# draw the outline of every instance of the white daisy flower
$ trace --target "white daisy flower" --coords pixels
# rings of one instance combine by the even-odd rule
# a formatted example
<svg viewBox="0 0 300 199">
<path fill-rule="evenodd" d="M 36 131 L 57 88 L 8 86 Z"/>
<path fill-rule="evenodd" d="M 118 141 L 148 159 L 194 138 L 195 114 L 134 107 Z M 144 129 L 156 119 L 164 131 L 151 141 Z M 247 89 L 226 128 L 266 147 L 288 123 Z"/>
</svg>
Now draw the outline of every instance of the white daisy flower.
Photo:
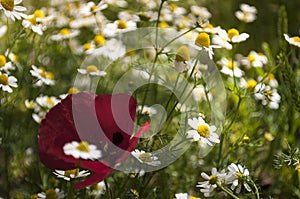
<svg viewBox="0 0 300 199">
<path fill-rule="evenodd" d="M 126 47 L 123 45 L 122 41 L 114 39 L 107 40 L 105 46 L 103 46 L 94 50 L 93 55 L 101 55 L 108 58 L 112 60 L 115 60 L 122 56 L 124 56 L 126 52 Z"/>
<path fill-rule="evenodd" d="M 150 117 L 156 114 L 157 114 L 157 110 L 154 108 L 146 106 L 143 106 L 139 105 L 138 107 L 138 111 L 142 112 L 140 113 L 142 114 L 149 115 Z"/>
<path fill-rule="evenodd" d="M 191 11 L 193 15 L 194 15 L 200 19 L 208 19 L 212 17 L 212 15 L 207 9 L 207 8 L 195 5 L 192 5 L 190 8 Z"/>
<path fill-rule="evenodd" d="M 103 35 L 107 37 L 115 37 L 118 33 L 122 33 L 134 30 L 137 28 L 136 24 L 137 23 L 133 21 L 117 20 L 112 23 L 107 23 L 103 30 Z"/>
<path fill-rule="evenodd" d="M 205 198 L 206 197 L 209 197 L 213 195 L 214 195 L 214 189 L 217 188 L 217 184 L 222 184 L 222 181 L 225 179 L 226 175 L 224 171 L 223 171 L 219 173 L 216 168 L 212 168 L 211 171 L 211 175 L 209 175 L 203 172 L 201 174 L 202 178 L 203 178 L 207 181 L 200 182 L 199 181 L 197 186 L 196 184 L 196 187 L 200 187 L 200 192 L 204 193 Z"/>
<path fill-rule="evenodd" d="M 8 91 L 6 92 L 12 93 L 13 91 L 11 87 L 16 87 L 14 88 L 18 87 L 17 83 L 17 79 L 13 76 L 9 76 L 6 74 L 0 72 L 0 88 L 4 91 Z"/>
<path fill-rule="evenodd" d="M 255 21 L 257 12 L 257 9 L 253 6 L 251 6 L 247 4 L 244 3 L 240 5 L 240 9 L 241 9 L 240 11 L 236 11 L 235 14 L 235 15 L 239 20 L 244 22 L 246 23 L 250 23 L 254 21 Z"/>
<path fill-rule="evenodd" d="M 278 93 L 276 89 L 264 84 L 265 83 L 260 83 L 256 85 L 254 91 L 255 92 L 254 96 L 257 100 L 261 100 L 263 105 L 267 105 L 272 109 L 277 109 L 279 108 L 280 100 L 281 102 L 281 97 Z"/>
<path fill-rule="evenodd" d="M 232 184 L 231 187 L 232 190 L 236 189 L 235 190 L 236 194 L 240 193 L 243 184 L 248 193 L 252 191 L 250 187 L 247 182 L 249 182 L 249 173 L 248 169 L 245 168 L 239 164 L 237 165 L 233 163 L 228 166 L 229 173 L 226 177 L 226 180 L 227 184 Z"/>
<path fill-rule="evenodd" d="M 53 96 L 49 97 L 50 96 L 40 96 L 36 98 L 36 102 L 39 106 L 43 108 L 50 109 L 54 106 L 60 102 L 60 100 Z"/>
<path fill-rule="evenodd" d="M 59 178 L 63 178 L 64 180 L 69 181 L 72 179 L 78 178 L 85 177 L 91 174 L 90 173 L 88 170 L 85 170 L 79 171 L 78 167 L 77 169 L 69 170 L 63 171 L 65 170 L 56 170 L 52 173 L 54 174 Z"/>
<path fill-rule="evenodd" d="M 91 192 L 91 195 L 96 196 L 94 197 L 99 196 L 105 193 L 106 186 L 105 185 L 104 181 L 102 181 L 98 183 L 93 185 L 94 186 L 87 187 L 87 190 L 88 188 Z"/>
<path fill-rule="evenodd" d="M 175 195 L 175 199 L 200 199 L 198 197 L 190 196 L 186 193 L 178 193 L 176 194 Z"/>
<path fill-rule="evenodd" d="M 188 62 L 190 59 L 190 54 L 188 49 L 187 46 L 183 45 L 184 46 L 179 47 L 176 53 L 174 62 L 174 66 L 176 70 L 180 73 L 186 70 L 187 68 L 188 70 L 188 64 L 189 66 Z"/>
<path fill-rule="evenodd" d="M 268 60 L 266 56 L 264 54 L 255 52 L 256 51 L 250 51 L 250 52 L 247 57 L 243 57 L 241 60 L 241 64 L 245 65 L 248 68 L 252 67 L 251 66 L 256 68 L 259 67 L 263 67 L 263 65 L 267 64 Z"/>
<path fill-rule="evenodd" d="M 286 41 L 290 44 L 300 48 L 300 37 L 298 36 L 289 37 L 287 34 L 284 34 L 284 37 Z"/>
<path fill-rule="evenodd" d="M 59 33 L 51 36 L 51 39 L 55 41 L 60 41 L 70 39 L 75 37 L 79 35 L 80 31 L 75 29 L 71 29 L 73 30 L 66 28 L 64 28 L 60 30 Z"/>
<path fill-rule="evenodd" d="M 215 132 L 217 128 L 216 127 L 212 125 L 213 126 L 208 125 L 203 119 L 202 117 L 197 117 L 199 118 L 188 119 L 188 124 L 194 129 L 187 131 L 187 137 L 193 139 L 193 141 L 198 141 L 205 146 L 207 143 L 209 146 L 213 146 L 214 143 L 218 143 L 220 142 L 218 134 L 215 133 Z"/>
<path fill-rule="evenodd" d="M 36 66 L 32 65 L 32 70 L 30 70 L 31 75 L 38 78 L 37 82 L 34 84 L 37 86 L 42 86 L 44 84 L 49 85 L 53 85 L 55 84 L 54 77 L 53 73 L 45 70 L 45 69 L 41 67 L 37 68 Z"/>
<path fill-rule="evenodd" d="M 110 5 L 113 5 L 118 7 L 122 7 L 122 8 L 127 6 L 128 5 L 127 1 L 123 0 L 104 0 L 104 2 Z"/>
<path fill-rule="evenodd" d="M 221 28 L 218 26 L 219 27 L 215 27 L 211 24 L 209 23 L 204 26 L 200 28 L 195 29 L 200 32 L 204 32 L 212 34 L 217 34 Z"/>
<path fill-rule="evenodd" d="M 15 68 L 15 66 L 11 63 L 13 62 L 7 62 L 6 57 L 4 55 L 0 55 L 0 71 L 6 71 L 4 72 L 9 73 L 9 70 L 14 70 Z"/>
<path fill-rule="evenodd" d="M 85 16 L 89 16 L 96 13 L 97 12 L 105 9 L 109 6 L 103 1 L 100 1 L 97 5 L 93 2 L 91 1 L 87 3 L 80 9 L 80 15 Z"/>
<path fill-rule="evenodd" d="M 130 153 L 140 162 L 141 163 L 142 163 L 153 166 L 158 166 L 162 163 L 158 160 L 158 157 L 153 155 L 153 154 L 143 151 L 143 150 L 141 151 L 137 149 L 136 149 Z"/>
<path fill-rule="evenodd" d="M 224 74 L 228 75 L 232 77 L 234 76 L 239 78 L 243 76 L 244 75 L 244 71 L 243 71 L 238 67 L 239 65 L 239 63 L 235 61 L 231 61 L 226 58 L 223 57 L 218 63 L 222 66 L 222 69 L 219 71 L 222 72 Z"/>
<path fill-rule="evenodd" d="M 85 69 L 77 69 L 78 72 L 82 74 L 87 74 L 93 76 L 105 76 L 107 73 L 104 71 L 99 70 L 97 67 L 98 66 L 92 65 L 87 66 Z"/>
<path fill-rule="evenodd" d="M 23 24 L 24 28 L 28 28 L 32 29 L 32 31 L 40 35 L 42 35 L 44 30 L 46 29 L 46 26 L 43 25 L 42 21 L 45 17 L 45 16 L 42 10 L 36 10 L 33 15 L 29 15 L 25 17 L 25 18 L 22 22 L 22 26 Z"/>
<path fill-rule="evenodd" d="M 213 97 L 211 93 L 208 92 L 206 97 L 205 88 L 203 85 L 198 85 L 193 89 L 192 94 L 195 101 L 199 102 L 205 100 L 203 101 L 207 101 L 207 97 L 209 101 L 211 101 Z"/>
<path fill-rule="evenodd" d="M 102 154 L 100 150 L 98 150 L 96 146 L 91 144 L 91 145 L 89 144 L 85 141 L 81 141 L 80 143 L 76 141 L 71 141 L 73 142 L 67 143 L 65 144 L 63 148 L 65 154 L 67 155 L 71 155 L 75 158 L 90 159 L 95 160 L 93 159 L 98 159 L 102 157 Z"/>
<path fill-rule="evenodd" d="M 24 0 L 1 0 L 0 3 L 0 10 L 3 10 L 5 15 L 7 18 L 11 18 L 14 22 L 16 20 L 14 19 L 20 20 L 25 17 L 27 16 L 23 13 L 21 12 L 25 12 L 27 9 L 25 7 L 17 5 L 19 4 Z"/>
<path fill-rule="evenodd" d="M 249 38 L 249 34 L 245 33 L 241 33 L 241 35 L 238 30 L 234 28 L 230 28 L 227 32 L 225 30 L 221 29 L 219 31 L 217 35 L 215 35 L 215 37 L 214 42 L 219 45 L 221 45 L 222 43 L 223 41 L 223 45 L 229 47 L 225 42 L 234 43 L 239 43 L 248 39 Z"/>
<path fill-rule="evenodd" d="M 37 199 L 45 199 L 52 198 L 59 199 L 63 199 L 64 197 L 65 196 L 63 191 L 61 191 L 57 188 L 55 189 L 48 189 L 47 191 L 43 192 L 37 194 Z"/>
<path fill-rule="evenodd" d="M 221 48 L 221 46 L 215 45 L 211 45 L 210 42 L 210 37 L 206 32 L 203 32 L 199 33 L 195 40 L 195 45 L 196 49 L 201 50 L 203 49 L 204 50 L 207 52 L 211 60 L 213 58 L 214 52 L 213 53 L 213 48 Z"/>
</svg>

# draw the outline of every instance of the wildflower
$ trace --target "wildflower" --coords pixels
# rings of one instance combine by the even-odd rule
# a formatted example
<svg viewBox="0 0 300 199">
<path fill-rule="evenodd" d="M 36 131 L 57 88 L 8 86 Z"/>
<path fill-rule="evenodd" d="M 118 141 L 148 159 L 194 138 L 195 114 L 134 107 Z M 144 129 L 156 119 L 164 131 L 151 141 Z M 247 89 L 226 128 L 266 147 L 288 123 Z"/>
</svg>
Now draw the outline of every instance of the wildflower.
<svg viewBox="0 0 300 199">
<path fill-rule="evenodd" d="M 85 68 L 87 69 L 77 69 L 78 72 L 82 74 L 87 74 L 93 76 L 105 76 L 107 73 L 104 71 L 98 70 L 97 66 L 93 65 L 89 65 Z"/>
<path fill-rule="evenodd" d="M 112 60 L 115 60 L 122 56 L 126 53 L 126 49 L 122 42 L 122 41 L 115 39 L 111 39 L 107 41 L 105 46 L 103 46 L 94 50 L 93 55 L 101 55 L 108 58 Z"/>
<path fill-rule="evenodd" d="M 15 68 L 13 64 L 11 63 L 13 62 L 7 62 L 6 57 L 4 55 L 0 55 L 0 71 L 6 71 L 4 72 L 9 73 L 9 70 L 14 70 Z"/>
<path fill-rule="evenodd" d="M 206 101 L 208 100 L 211 101 L 212 99 L 212 94 L 208 92 L 206 95 L 206 91 L 207 92 L 204 86 L 202 85 L 198 85 L 193 89 L 192 93 L 194 100 L 198 102 L 200 101 L 204 101 L 202 100 Z"/>
<path fill-rule="evenodd" d="M 96 146 L 88 144 L 86 141 L 81 141 L 80 143 L 75 141 L 71 141 L 73 142 L 67 143 L 63 146 L 64 153 L 67 155 L 71 155 L 75 158 L 90 159 L 97 159 L 101 158 L 102 155 L 100 150 L 98 150 Z"/>
<path fill-rule="evenodd" d="M 244 74 L 244 70 L 243 72 L 238 66 L 239 66 L 239 63 L 235 61 L 229 61 L 228 59 L 224 58 L 222 58 L 219 62 L 220 65 L 222 65 L 222 68 L 220 72 L 222 72 L 222 73 L 230 76 L 233 77 L 233 76 L 241 78 Z"/>
<path fill-rule="evenodd" d="M 279 108 L 279 104 L 281 99 L 281 96 L 278 94 L 276 89 L 264 84 L 265 83 L 260 83 L 256 85 L 254 91 L 255 94 L 254 95 L 257 100 L 261 100 L 263 105 L 267 105 L 272 109 L 277 109 Z"/>
<path fill-rule="evenodd" d="M 117 35 L 118 33 L 122 33 L 130 31 L 135 30 L 137 26 L 136 27 L 136 22 L 133 21 L 117 20 L 112 23 L 108 23 L 104 28 L 103 31 L 103 35 L 107 37 L 113 37 Z"/>
<path fill-rule="evenodd" d="M 73 29 L 64 28 L 60 30 L 59 33 L 51 36 L 51 39 L 55 41 L 60 41 L 70 39 L 75 37 L 79 35 L 80 31 L 79 33 L 79 30 Z"/>
<path fill-rule="evenodd" d="M 234 28 L 231 29 L 229 29 L 226 33 L 226 30 L 221 29 L 219 30 L 217 35 L 214 36 L 213 41 L 214 43 L 223 47 L 227 49 L 232 49 L 231 43 L 239 43 L 246 40 L 248 37 L 249 39 L 249 34 L 245 33 L 241 33 L 241 35 L 238 30 Z"/>
<path fill-rule="evenodd" d="M 271 133 L 267 132 L 264 134 L 264 137 L 266 140 L 270 142 L 274 140 L 274 137 Z"/>
<path fill-rule="evenodd" d="M 30 70 L 31 75 L 38 78 L 37 82 L 34 84 L 37 86 L 42 86 L 44 84 L 49 85 L 53 85 L 55 84 L 54 77 L 53 73 L 45 70 L 45 69 L 41 67 L 37 68 L 36 66 L 32 65 L 32 70 Z"/>
<path fill-rule="evenodd" d="M 191 11 L 193 15 L 194 15 L 200 19 L 207 19 L 211 18 L 212 14 L 206 9 L 208 8 L 198 6 L 196 5 L 192 5 L 190 8 Z"/>
<path fill-rule="evenodd" d="M 122 7 L 122 8 L 127 6 L 128 5 L 127 1 L 123 0 L 105 0 L 106 3 L 110 5 L 113 5 L 118 7 Z"/>
<path fill-rule="evenodd" d="M 276 79 L 274 74 L 273 73 L 269 73 L 266 78 L 267 81 L 268 79 L 268 83 L 271 87 L 275 88 L 278 87 L 278 81 Z"/>
<path fill-rule="evenodd" d="M 156 114 L 157 114 L 157 110 L 155 108 L 149 107 L 144 105 L 144 106 L 139 105 L 138 107 L 138 111 L 142 112 L 140 113 L 142 114 L 149 115 L 150 117 Z"/>
<path fill-rule="evenodd" d="M 247 57 L 241 59 L 241 63 L 247 67 L 250 68 L 251 66 L 256 67 L 254 68 L 261 67 L 259 68 L 263 67 L 263 65 L 267 64 L 268 60 L 266 56 L 264 54 L 255 52 L 256 51 L 250 51 L 250 52 Z"/>
<path fill-rule="evenodd" d="M 213 146 L 213 143 L 218 143 L 220 142 L 218 134 L 215 133 L 216 129 L 216 127 L 212 125 L 213 126 L 208 125 L 203 119 L 202 117 L 197 117 L 199 118 L 188 119 L 188 124 L 194 129 L 187 131 L 187 133 L 188 137 L 193 138 L 193 141 L 199 141 L 205 146 L 207 143 L 209 146 Z"/>
<path fill-rule="evenodd" d="M 183 45 L 184 46 L 179 47 L 176 53 L 174 62 L 174 66 L 176 70 L 180 73 L 187 69 L 187 64 L 188 66 L 187 61 L 191 60 L 190 59 L 190 54 L 188 49 L 187 46 Z"/>
<path fill-rule="evenodd" d="M 91 1 L 87 3 L 80 9 L 80 14 L 83 16 L 89 16 L 96 13 L 97 12 L 105 9 L 109 6 L 107 4 L 101 1 L 96 5 L 94 2 Z"/>
<path fill-rule="evenodd" d="M 221 172 L 219 173 L 216 168 L 212 168 L 211 170 L 211 174 L 210 176 L 207 174 L 203 172 L 201 174 L 202 178 L 203 178 L 207 181 L 199 182 L 198 181 L 198 185 L 195 187 L 200 187 L 200 192 L 201 190 L 202 194 L 203 192 L 205 197 L 209 197 L 213 195 L 214 193 L 214 189 L 218 187 L 218 185 L 222 183 L 222 182 L 225 178 L 225 176 L 226 176 L 224 172 Z"/>
<path fill-rule="evenodd" d="M 43 29 L 44 31 L 46 27 L 41 23 L 45 16 L 42 10 L 36 10 L 33 15 L 26 16 L 24 20 L 22 21 L 22 25 L 26 28 L 31 28 L 33 32 L 38 33 L 36 34 L 42 35 L 43 33 Z"/>
<path fill-rule="evenodd" d="M 72 179 L 78 178 L 85 177 L 91 174 L 86 170 L 79 171 L 78 167 L 77 169 L 67 170 L 66 171 L 62 170 L 56 170 L 52 173 L 54 174 L 59 178 L 63 178 L 64 180 L 69 181 Z"/>
<path fill-rule="evenodd" d="M 16 84 L 17 80 L 14 76 L 8 76 L 7 74 L 3 73 L 0 72 L 0 88 L 4 91 L 8 91 L 6 92 L 12 93 L 13 91 L 11 87 L 16 87 L 14 88 L 18 87 L 17 82 Z"/>
<path fill-rule="evenodd" d="M 20 19 L 25 17 L 26 15 L 21 12 L 23 12 L 27 10 L 25 7 L 17 5 L 19 4 L 24 0 L 1 0 L 0 3 L 0 10 L 3 10 L 5 15 L 7 18 L 11 18 L 14 22 L 16 20 L 14 19 L 20 20 Z"/>
<path fill-rule="evenodd" d="M 38 138 L 39 156 L 42 163 L 51 169 L 60 170 L 71 170 L 79 167 L 93 171 L 93 174 L 83 181 L 75 184 L 75 188 L 81 188 L 95 184 L 101 181 L 105 178 L 112 172 L 114 167 L 128 157 L 137 145 L 138 140 L 141 135 L 150 129 L 149 123 L 146 123 L 134 136 L 130 136 L 133 130 L 136 110 L 136 100 L 131 96 L 126 94 L 104 95 L 98 95 L 87 92 L 82 92 L 68 96 L 50 110 L 42 121 L 39 129 Z M 87 160 L 74 158 L 73 155 L 77 157 L 83 153 L 77 151 L 95 150 L 88 145 L 82 142 L 83 137 L 86 142 L 94 143 L 97 148 L 102 151 L 102 160 Z M 64 146 L 68 146 L 68 142 L 70 147 L 66 147 L 65 151 L 72 148 L 72 155 L 66 155 L 63 148 Z M 93 156 L 87 156 L 90 158 L 96 158 Z M 77 146 L 76 153 L 73 153 Z M 72 144 L 73 140 L 76 144 Z"/>
<path fill-rule="evenodd" d="M 176 199 L 199 199 L 199 198 L 192 196 L 190 196 L 186 193 L 179 193 L 175 194 Z"/>
<path fill-rule="evenodd" d="M 96 196 L 98 196 L 104 194 L 105 192 L 106 187 L 104 181 L 102 181 L 98 183 L 87 188 L 91 191 L 91 195 Z"/>
<path fill-rule="evenodd" d="M 290 44 L 300 48 L 300 37 L 298 36 L 289 37 L 287 34 L 284 34 L 285 40 Z"/>
<path fill-rule="evenodd" d="M 37 195 L 37 199 L 63 199 L 64 197 L 64 192 L 59 190 L 58 188 L 54 189 L 49 189 L 44 192 L 38 193 Z"/>
<path fill-rule="evenodd" d="M 132 156 L 133 156 L 141 163 L 142 163 L 153 166 L 158 166 L 162 163 L 158 160 L 158 157 L 153 155 L 153 154 L 143 151 L 143 150 L 141 151 L 137 149 L 135 149 L 132 153 L 131 151 Z"/>
<path fill-rule="evenodd" d="M 244 3 L 240 5 L 240 9 L 241 9 L 240 11 L 236 11 L 235 14 L 236 17 L 241 21 L 246 22 L 244 23 L 249 23 L 253 22 L 256 18 L 257 9 L 253 6 L 251 6 L 247 4 Z"/>
<path fill-rule="evenodd" d="M 213 49 L 214 48 L 220 48 L 220 46 L 216 45 L 210 45 L 210 37 L 207 33 L 203 32 L 201 33 L 199 33 L 195 40 L 195 44 L 200 48 L 200 50 L 204 49 L 208 54 L 210 58 L 211 59 L 212 59 L 214 54 Z"/>
<path fill-rule="evenodd" d="M 228 166 L 229 173 L 226 178 L 228 184 L 232 184 L 231 187 L 232 190 L 236 189 L 235 191 L 237 194 L 240 193 L 243 184 L 248 193 L 249 192 L 251 192 L 251 189 L 247 182 L 249 182 L 249 173 L 248 169 L 245 168 L 239 164 L 237 165 L 233 163 Z"/>
<path fill-rule="evenodd" d="M 209 24 L 204 24 L 206 25 L 198 29 L 200 32 L 204 32 L 212 34 L 214 34 L 218 33 L 218 32 L 220 29 L 219 25 L 218 27 L 214 27 L 212 24 L 208 23 Z"/>
</svg>

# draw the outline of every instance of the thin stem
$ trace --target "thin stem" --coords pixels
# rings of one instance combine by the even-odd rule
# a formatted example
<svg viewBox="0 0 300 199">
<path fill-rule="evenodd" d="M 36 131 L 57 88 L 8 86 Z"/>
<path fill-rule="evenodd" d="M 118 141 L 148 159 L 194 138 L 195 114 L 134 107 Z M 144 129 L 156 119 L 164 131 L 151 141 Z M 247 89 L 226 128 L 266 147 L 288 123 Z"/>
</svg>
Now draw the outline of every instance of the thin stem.
<svg viewBox="0 0 300 199">
<path fill-rule="evenodd" d="M 250 179 L 250 181 L 253 186 L 255 190 L 256 196 L 257 199 L 260 199 L 260 197 L 258 188 L 252 179 Z"/>
<path fill-rule="evenodd" d="M 239 199 L 240 198 L 235 195 L 230 191 L 224 187 L 220 184 L 217 183 L 217 186 L 222 190 L 235 199 Z"/>
<path fill-rule="evenodd" d="M 71 180 L 69 183 L 68 192 L 68 199 L 73 199 L 74 197 L 74 181 Z"/>
</svg>

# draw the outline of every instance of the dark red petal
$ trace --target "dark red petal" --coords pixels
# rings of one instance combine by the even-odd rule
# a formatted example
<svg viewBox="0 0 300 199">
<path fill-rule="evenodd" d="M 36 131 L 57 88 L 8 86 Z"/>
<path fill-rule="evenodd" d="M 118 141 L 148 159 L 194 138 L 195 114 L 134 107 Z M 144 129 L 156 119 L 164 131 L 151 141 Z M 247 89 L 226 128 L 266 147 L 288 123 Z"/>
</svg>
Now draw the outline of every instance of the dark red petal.
<svg viewBox="0 0 300 199">
<path fill-rule="evenodd" d="M 78 188 L 83 188 L 97 183 L 105 179 L 113 170 L 113 169 L 100 162 L 92 161 L 82 161 L 80 164 L 81 167 L 94 171 L 96 171 L 93 174 L 83 181 L 75 184 L 75 188 L 80 189 Z"/>
</svg>

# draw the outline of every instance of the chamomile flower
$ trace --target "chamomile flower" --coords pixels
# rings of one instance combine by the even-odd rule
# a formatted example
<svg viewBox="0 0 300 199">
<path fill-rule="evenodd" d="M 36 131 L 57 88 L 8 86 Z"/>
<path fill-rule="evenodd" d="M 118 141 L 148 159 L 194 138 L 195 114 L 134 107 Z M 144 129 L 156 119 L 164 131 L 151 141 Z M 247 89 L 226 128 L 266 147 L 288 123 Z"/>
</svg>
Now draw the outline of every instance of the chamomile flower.
<svg viewBox="0 0 300 199">
<path fill-rule="evenodd" d="M 183 45 L 184 46 L 179 47 L 176 53 L 174 62 L 174 66 L 176 70 L 180 73 L 186 70 L 187 68 L 188 70 L 188 63 L 187 63 L 190 59 L 190 54 L 188 49 L 187 46 Z"/>
<path fill-rule="evenodd" d="M 117 35 L 118 33 L 122 33 L 134 30 L 137 28 L 136 24 L 137 23 L 133 21 L 117 20 L 112 23 L 107 23 L 103 30 L 103 35 L 107 37 L 113 37 Z"/>
<path fill-rule="evenodd" d="M 52 173 L 54 174 L 59 178 L 63 178 L 64 180 L 69 181 L 72 179 L 78 178 L 85 177 L 91 174 L 90 173 L 90 172 L 86 170 L 79 171 L 78 167 L 77 169 L 69 170 L 56 170 Z"/>
<path fill-rule="evenodd" d="M 214 54 L 213 49 L 214 48 L 220 48 L 220 46 L 216 45 L 211 45 L 210 42 L 210 37 L 207 33 L 203 32 L 199 33 L 195 40 L 196 49 L 197 47 L 200 50 L 204 49 L 208 54 L 210 58 L 211 59 L 212 59 Z"/>
<path fill-rule="evenodd" d="M 213 97 L 211 93 L 209 92 L 206 91 L 204 86 L 202 85 L 198 85 L 193 89 L 192 93 L 194 100 L 198 102 L 201 101 L 207 101 L 207 100 L 211 101 Z M 207 94 L 205 93 L 207 92 Z"/>
<path fill-rule="evenodd" d="M 272 109 L 277 109 L 279 108 L 279 104 L 281 100 L 281 96 L 280 96 L 275 88 L 271 88 L 270 86 L 263 83 L 260 83 L 256 85 L 254 91 L 255 92 L 254 96 L 257 100 L 261 100 L 263 105 L 267 105 Z"/>
<path fill-rule="evenodd" d="M 75 37 L 79 35 L 79 30 L 73 29 L 64 28 L 62 29 L 56 34 L 51 36 L 51 39 L 55 41 L 60 41 L 70 39 Z"/>
<path fill-rule="evenodd" d="M 105 181 L 102 181 L 98 183 L 87 188 L 91 191 L 91 195 L 95 196 L 96 197 L 101 195 L 105 193 L 106 186 L 104 182 Z"/>
<path fill-rule="evenodd" d="M 9 70 L 14 70 L 15 68 L 13 64 L 11 63 L 13 62 L 7 62 L 6 57 L 4 55 L 0 55 L 0 71 L 6 71 L 4 72 L 9 73 Z"/>
<path fill-rule="evenodd" d="M 153 115 L 157 114 L 157 110 L 154 108 L 146 106 L 143 106 L 139 105 L 138 107 L 138 111 L 139 111 L 142 113 L 140 114 L 149 115 L 149 117 L 153 116 Z"/>
<path fill-rule="evenodd" d="M 246 23 L 250 23 L 254 21 L 255 21 L 257 12 L 257 9 L 253 6 L 251 6 L 247 4 L 244 3 L 240 5 L 240 11 L 236 11 L 235 14 L 235 16 L 241 21 L 245 22 Z"/>
<path fill-rule="evenodd" d="M 117 6 L 118 7 L 122 7 L 122 8 L 127 6 L 128 5 L 127 1 L 123 0 L 105 0 L 104 2 L 110 5 Z"/>
<path fill-rule="evenodd" d="M 37 80 L 35 84 L 37 86 L 42 86 L 44 84 L 49 85 L 53 85 L 55 84 L 54 77 L 53 73 L 45 70 L 45 69 L 41 67 L 37 68 L 36 66 L 32 65 L 32 70 L 30 70 L 30 72 L 33 77 L 37 77 Z"/>
<path fill-rule="evenodd" d="M 102 155 L 101 151 L 97 149 L 97 148 L 95 145 L 89 144 L 85 141 L 77 142 L 78 141 L 73 141 L 69 143 L 66 143 L 63 148 L 65 154 L 67 155 L 71 155 L 75 158 L 90 159 L 95 160 L 93 159 L 98 159 L 102 157 Z"/>
<path fill-rule="evenodd" d="M 22 26 L 23 24 L 24 28 L 28 28 L 32 29 L 32 31 L 40 35 L 42 35 L 46 27 L 42 24 L 42 20 L 46 17 L 45 16 L 42 10 L 36 10 L 33 15 L 29 15 L 25 17 L 25 18 L 22 22 Z"/>
<path fill-rule="evenodd" d="M 17 5 L 19 4 L 24 0 L 1 0 L 0 3 L 0 10 L 3 10 L 5 15 L 7 18 L 11 18 L 14 22 L 16 20 L 14 19 L 20 20 L 26 16 L 23 12 L 25 12 L 27 9 L 25 7 Z"/>
<path fill-rule="evenodd" d="M 284 37 L 286 41 L 290 44 L 300 48 L 300 37 L 298 36 L 289 37 L 287 34 L 284 34 Z"/>
<path fill-rule="evenodd" d="M 200 19 L 208 19 L 212 17 L 212 15 L 207 9 L 207 8 L 195 5 L 192 5 L 190 8 L 192 14 L 199 18 Z"/>
<path fill-rule="evenodd" d="M 102 1 L 96 5 L 94 2 L 91 1 L 87 3 L 80 9 L 80 14 L 83 16 L 89 16 L 96 13 L 97 12 L 105 9 L 109 6 L 107 4 Z"/>
<path fill-rule="evenodd" d="M 63 199 L 64 197 L 65 196 L 63 191 L 61 191 L 57 188 L 55 189 L 49 189 L 44 192 L 38 193 L 36 198 L 39 199 L 53 199 L 51 198 L 59 199 Z"/>
<path fill-rule="evenodd" d="M 98 66 L 93 65 L 89 65 L 84 69 L 77 69 L 78 72 L 82 74 L 85 74 L 93 76 L 105 76 L 107 73 L 104 71 L 99 70 L 97 67 Z"/>
<path fill-rule="evenodd" d="M 11 93 L 13 92 L 12 88 L 10 87 L 16 87 L 14 88 L 18 87 L 17 82 L 17 78 L 13 77 L 15 76 L 10 76 L 4 73 L 1 73 L 0 71 L 0 88 L 4 91 Z"/>
<path fill-rule="evenodd" d="M 148 152 L 143 151 L 143 150 L 141 151 L 137 149 L 130 153 L 141 163 L 142 163 L 153 166 L 158 166 L 162 163 L 158 160 L 158 157 Z"/>
<path fill-rule="evenodd" d="M 253 67 L 257 68 L 260 67 L 260 68 L 264 66 L 263 65 L 267 64 L 268 60 L 266 56 L 264 54 L 255 52 L 256 51 L 250 51 L 250 52 L 247 57 L 243 57 L 241 60 L 241 64 L 244 65 L 248 68 Z"/>
<path fill-rule="evenodd" d="M 198 181 L 198 185 L 195 187 L 199 187 L 200 188 L 200 192 L 204 193 L 205 198 L 206 197 L 209 197 L 213 195 L 214 195 L 214 191 L 217 187 L 218 185 L 216 184 L 222 184 L 222 181 L 225 179 L 226 175 L 223 171 L 219 173 L 216 168 L 212 168 L 211 171 L 211 175 L 209 175 L 203 172 L 201 174 L 202 178 L 203 178 L 207 181 L 199 182 Z"/>
<path fill-rule="evenodd" d="M 214 36 L 213 42 L 219 45 L 228 49 L 231 49 L 232 47 L 230 43 L 239 43 L 248 39 L 249 38 L 249 34 L 245 33 L 241 33 L 241 35 L 238 30 L 234 28 L 232 28 L 227 31 L 222 29 L 219 30 L 217 35 Z M 229 43 L 230 45 L 227 44 Z"/>
<path fill-rule="evenodd" d="M 125 55 L 126 51 L 126 49 L 122 42 L 122 41 L 115 39 L 109 39 L 111 40 L 107 40 L 105 46 L 103 46 L 99 48 L 95 49 L 93 55 L 101 55 L 108 58 L 112 60 L 115 60 L 124 55 Z"/>
<path fill-rule="evenodd" d="M 44 109 L 50 109 L 54 106 L 60 102 L 60 100 L 53 96 L 40 96 L 36 98 L 36 101 L 37 105 L 38 105 Z"/>
<path fill-rule="evenodd" d="M 240 193 L 242 186 L 243 185 L 248 192 L 250 192 L 252 191 L 250 186 L 248 185 L 249 179 L 249 170 L 238 164 L 237 165 L 233 163 L 228 166 L 229 173 L 226 178 L 226 182 L 229 184 L 233 184 L 231 186 L 231 188 L 233 191 L 234 189 L 237 194 Z"/>
<path fill-rule="evenodd" d="M 193 139 L 193 141 L 200 141 L 200 145 L 201 144 L 204 146 L 206 146 L 206 144 L 210 146 L 213 146 L 213 144 L 218 143 L 220 142 L 218 134 L 215 133 L 216 129 L 217 129 L 215 126 L 207 124 L 203 119 L 202 117 L 197 117 L 199 118 L 188 119 L 188 123 L 191 128 L 192 126 L 192 130 L 187 131 L 187 137 Z"/>
<path fill-rule="evenodd" d="M 190 196 L 186 193 L 179 193 L 175 194 L 175 199 L 199 199 L 199 198 L 192 196 Z"/>
<path fill-rule="evenodd" d="M 226 58 L 222 58 L 218 63 L 222 66 L 222 69 L 219 71 L 222 72 L 224 74 L 228 75 L 232 77 L 234 76 L 239 78 L 243 76 L 244 75 L 244 71 L 243 71 L 238 67 L 239 65 L 239 63 L 235 61 L 231 61 Z"/>
</svg>

